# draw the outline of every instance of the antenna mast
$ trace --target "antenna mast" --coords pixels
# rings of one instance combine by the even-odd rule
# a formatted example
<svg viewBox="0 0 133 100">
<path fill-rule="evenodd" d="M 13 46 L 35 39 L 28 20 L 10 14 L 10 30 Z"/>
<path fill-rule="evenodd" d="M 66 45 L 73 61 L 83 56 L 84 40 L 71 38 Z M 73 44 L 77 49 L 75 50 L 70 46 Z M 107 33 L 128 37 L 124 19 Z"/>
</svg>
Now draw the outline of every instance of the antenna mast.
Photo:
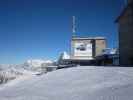
<svg viewBox="0 0 133 100">
<path fill-rule="evenodd" d="M 128 0 L 124 0 L 124 4 L 126 5 L 123 6 L 127 5 Z"/>
<path fill-rule="evenodd" d="M 72 16 L 72 21 L 73 19 L 72 26 L 72 36 L 75 36 L 76 34 L 76 17 L 74 16 Z"/>
</svg>

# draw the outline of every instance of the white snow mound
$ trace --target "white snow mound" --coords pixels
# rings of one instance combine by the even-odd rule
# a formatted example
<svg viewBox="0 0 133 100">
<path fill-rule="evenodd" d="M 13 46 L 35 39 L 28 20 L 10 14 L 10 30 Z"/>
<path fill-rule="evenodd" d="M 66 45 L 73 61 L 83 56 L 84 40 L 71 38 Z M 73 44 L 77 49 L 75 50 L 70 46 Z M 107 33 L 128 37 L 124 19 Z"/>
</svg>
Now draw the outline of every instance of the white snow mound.
<svg viewBox="0 0 133 100">
<path fill-rule="evenodd" d="M 0 90 L 0 100 L 133 100 L 133 68 L 124 67 L 88 67 L 84 67 L 82 66 L 80 67 L 65 69 L 58 70 L 39 77 L 29 78 L 31 79 L 18 83 L 14 85 L 12 85 Z"/>
</svg>

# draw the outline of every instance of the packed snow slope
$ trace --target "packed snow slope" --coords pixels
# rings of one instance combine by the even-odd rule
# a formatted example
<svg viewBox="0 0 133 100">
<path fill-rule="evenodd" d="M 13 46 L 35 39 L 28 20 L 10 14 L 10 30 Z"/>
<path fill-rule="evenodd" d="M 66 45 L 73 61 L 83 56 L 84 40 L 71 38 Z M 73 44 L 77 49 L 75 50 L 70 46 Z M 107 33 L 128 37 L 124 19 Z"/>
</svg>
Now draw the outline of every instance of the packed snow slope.
<svg viewBox="0 0 133 100">
<path fill-rule="evenodd" d="M 33 77 L 24 81 L 17 82 L 16 84 L 9 86 L 0 89 L 0 100 L 133 100 L 133 68 L 125 67 L 98 67 L 89 67 L 91 66 L 86 67 L 80 66 L 82 67 L 71 68 L 65 69 L 61 69 L 53 72 L 49 72 L 49 73 L 38 77 L 38 76 Z"/>
</svg>

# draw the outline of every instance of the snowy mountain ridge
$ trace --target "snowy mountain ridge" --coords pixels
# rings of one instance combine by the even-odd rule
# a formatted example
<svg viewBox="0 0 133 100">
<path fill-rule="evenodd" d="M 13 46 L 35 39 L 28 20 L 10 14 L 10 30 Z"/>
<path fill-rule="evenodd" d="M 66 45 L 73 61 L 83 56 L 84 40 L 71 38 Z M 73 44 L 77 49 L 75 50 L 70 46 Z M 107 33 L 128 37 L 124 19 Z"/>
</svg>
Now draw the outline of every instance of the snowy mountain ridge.
<svg viewBox="0 0 133 100">
<path fill-rule="evenodd" d="M 37 67 L 41 67 L 43 63 L 44 64 L 51 64 L 54 62 L 50 60 L 34 59 L 29 59 L 31 60 L 28 60 L 21 64 L 0 64 L 0 69 L 4 69 L 2 70 L 6 69 L 15 68 L 19 69 L 17 68 L 23 68 L 24 66 Z"/>
<path fill-rule="evenodd" d="M 44 71 L 45 67 L 46 67 L 50 65 L 53 65 L 53 61 L 49 60 L 33 59 L 35 60 L 28 60 L 22 64 L 17 64 L 19 65 L 13 64 L 1 64 L 0 67 L 0 84 L 8 82 L 8 80 L 10 80 L 20 77 L 18 76 L 27 75 L 34 75 L 41 74 L 45 73 L 45 69 Z"/>
<path fill-rule="evenodd" d="M 41 64 L 47 63 L 51 64 L 54 63 L 50 60 L 44 60 L 38 59 L 34 59 L 32 60 L 28 60 L 23 64 L 25 64 L 35 67 L 39 67 L 43 65 Z"/>
</svg>

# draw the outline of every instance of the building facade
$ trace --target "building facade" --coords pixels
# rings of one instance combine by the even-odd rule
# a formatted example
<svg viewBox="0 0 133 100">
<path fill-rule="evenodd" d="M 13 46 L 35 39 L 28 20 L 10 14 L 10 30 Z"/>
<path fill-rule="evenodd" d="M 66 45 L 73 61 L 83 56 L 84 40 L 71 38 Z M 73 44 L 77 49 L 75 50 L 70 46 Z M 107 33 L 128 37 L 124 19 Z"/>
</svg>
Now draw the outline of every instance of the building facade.
<svg viewBox="0 0 133 100">
<path fill-rule="evenodd" d="M 73 36 L 71 40 L 71 48 L 69 57 L 68 54 L 64 53 L 61 54 L 58 60 L 58 69 L 62 68 L 66 68 L 75 66 L 79 65 L 84 66 L 92 65 L 96 65 L 96 57 L 102 54 L 104 49 L 106 48 L 106 38 L 102 37 L 81 37 Z"/>
<path fill-rule="evenodd" d="M 71 54 L 70 58 L 72 59 L 87 60 L 93 60 L 94 58 L 102 53 L 102 50 L 106 48 L 106 39 L 103 37 L 72 37 L 71 46 Z"/>
<path fill-rule="evenodd" d="M 124 66 L 126 65 L 128 66 L 133 65 L 133 0 L 128 0 L 127 6 L 126 6 L 120 15 L 117 19 L 116 22 L 118 23 L 119 29 L 119 46 L 120 58 L 119 62 L 120 60 L 120 65 Z"/>
</svg>

